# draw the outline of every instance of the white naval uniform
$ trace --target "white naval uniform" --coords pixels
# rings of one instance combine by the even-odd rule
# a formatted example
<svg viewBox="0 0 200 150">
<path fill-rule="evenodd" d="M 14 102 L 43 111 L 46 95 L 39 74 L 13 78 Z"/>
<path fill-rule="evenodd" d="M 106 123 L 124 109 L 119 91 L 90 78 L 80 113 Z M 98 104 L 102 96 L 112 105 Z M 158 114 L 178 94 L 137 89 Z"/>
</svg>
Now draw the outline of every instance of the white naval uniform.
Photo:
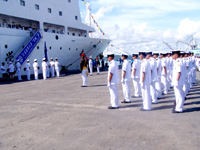
<svg viewBox="0 0 200 150">
<path fill-rule="evenodd" d="M 161 62 L 160 58 L 156 58 L 157 68 L 157 79 L 155 85 L 156 92 L 157 98 L 161 98 L 162 94 L 161 83 Z"/>
<path fill-rule="evenodd" d="M 157 65 L 156 61 L 152 56 L 149 60 L 151 73 L 151 77 L 150 90 L 150 94 L 152 102 L 153 103 L 157 103 L 157 98 L 155 86 L 156 81 L 157 77 Z"/>
<path fill-rule="evenodd" d="M 167 83 L 167 73 L 166 75 L 164 67 L 166 67 L 166 62 L 165 58 L 162 58 L 161 61 L 161 69 L 162 67 L 161 72 L 161 80 L 163 92 L 165 95 L 168 94 Z"/>
<path fill-rule="evenodd" d="M 16 68 L 17 66 L 18 79 L 19 81 L 22 80 L 21 77 L 21 64 L 18 62 L 17 61 Z"/>
<path fill-rule="evenodd" d="M 187 94 L 186 88 L 187 84 L 185 80 L 186 80 L 186 62 L 184 58 L 180 58 L 182 65 L 182 69 L 183 83 L 183 93 L 185 98 Z"/>
<path fill-rule="evenodd" d="M 116 63 L 113 59 L 110 63 L 108 71 L 108 81 L 109 79 L 110 73 L 112 74 L 112 78 L 110 83 L 108 83 L 109 87 L 110 97 L 111 106 L 114 107 L 119 107 L 119 96 L 118 92 L 119 76 L 118 66 L 117 61 Z"/>
<path fill-rule="evenodd" d="M 39 66 L 37 62 L 34 62 L 33 65 L 34 74 L 35 80 L 38 80 L 38 68 Z"/>
<path fill-rule="evenodd" d="M 166 78 L 167 80 L 167 90 L 170 90 L 170 82 L 171 84 L 170 77 L 170 59 L 167 57 L 165 57 L 166 63 L 167 74 Z"/>
<path fill-rule="evenodd" d="M 198 58 L 197 61 L 197 68 L 199 72 L 200 70 L 200 58 Z"/>
<path fill-rule="evenodd" d="M 196 66 L 195 57 L 194 56 L 190 59 L 192 59 L 192 64 L 193 68 L 192 69 L 192 82 L 195 83 L 196 79 Z"/>
<path fill-rule="evenodd" d="M 169 71 L 170 75 L 169 74 L 170 77 L 170 87 L 173 87 L 172 83 L 173 73 L 173 60 L 172 55 L 169 59 L 170 65 L 169 64 L 170 68 L 170 73 Z"/>
<path fill-rule="evenodd" d="M 30 67 L 30 63 L 27 63 L 26 66 L 27 76 L 27 80 L 30 80 L 30 70 L 31 72 Z"/>
<path fill-rule="evenodd" d="M 60 66 L 58 61 L 56 61 L 55 64 L 56 76 L 59 77 L 60 77 L 60 71 L 59 66 Z"/>
<path fill-rule="evenodd" d="M 183 57 L 185 58 L 183 58 L 184 69 L 185 79 L 184 80 L 183 91 L 185 94 L 185 98 L 187 96 L 189 89 L 188 76 L 188 69 L 189 63 L 188 62 L 188 58 Z"/>
<path fill-rule="evenodd" d="M 141 64 L 140 77 L 140 81 L 142 94 L 143 104 L 143 109 L 146 110 L 151 110 L 151 105 L 152 101 L 151 103 L 150 90 L 151 74 L 150 66 L 149 62 L 145 59 L 143 59 Z M 144 82 L 142 82 L 142 75 L 144 72 L 145 76 Z"/>
<path fill-rule="evenodd" d="M 92 59 L 89 59 L 89 63 L 90 75 L 93 75 L 93 63 Z"/>
<path fill-rule="evenodd" d="M 185 99 L 185 96 L 183 92 L 183 84 L 184 80 L 183 71 L 183 66 L 182 62 L 180 58 L 178 58 L 175 62 L 175 64 L 173 65 L 175 65 L 173 73 L 174 73 L 173 80 L 174 89 L 176 101 L 176 104 L 175 111 L 181 112 L 183 111 L 183 107 Z M 179 81 L 177 81 L 177 77 L 178 73 L 182 73 L 181 74 Z"/>
<path fill-rule="evenodd" d="M 131 76 L 133 81 L 134 91 L 134 95 L 135 97 L 139 97 L 141 94 L 141 88 L 139 83 L 140 81 L 140 72 L 141 62 L 140 64 L 139 60 L 135 59 L 132 66 L 132 76 Z M 135 74 L 133 77 L 133 72 L 135 69 Z"/>
<path fill-rule="evenodd" d="M 55 64 L 52 60 L 50 63 L 51 69 L 51 77 L 55 77 Z"/>
<path fill-rule="evenodd" d="M 189 64 L 188 73 L 188 81 L 190 85 L 190 89 L 193 87 L 192 78 L 192 62 L 191 57 L 188 57 Z M 189 91 L 190 91 L 191 90 L 189 90 Z"/>
<path fill-rule="evenodd" d="M 44 60 L 42 63 L 43 79 L 46 80 L 47 78 L 47 64 Z"/>
<path fill-rule="evenodd" d="M 50 64 L 47 60 L 46 64 L 47 62 L 47 76 L 49 79 L 50 75 L 50 70 L 49 66 L 50 68 Z"/>
<path fill-rule="evenodd" d="M 126 102 L 130 102 L 131 100 L 130 88 L 131 74 L 131 66 L 130 62 L 126 59 L 127 60 L 124 60 L 122 67 L 122 87 L 124 99 Z M 123 77 L 123 73 L 126 72 L 124 80 Z"/>
</svg>

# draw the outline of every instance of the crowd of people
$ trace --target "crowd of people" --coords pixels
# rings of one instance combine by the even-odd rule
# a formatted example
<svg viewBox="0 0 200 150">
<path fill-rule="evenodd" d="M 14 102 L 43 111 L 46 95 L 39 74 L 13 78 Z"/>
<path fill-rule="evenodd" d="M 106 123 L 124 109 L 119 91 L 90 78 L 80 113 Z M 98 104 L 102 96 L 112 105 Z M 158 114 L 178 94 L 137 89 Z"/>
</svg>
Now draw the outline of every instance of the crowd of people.
<svg viewBox="0 0 200 150">
<path fill-rule="evenodd" d="M 187 99 L 186 97 L 195 83 L 196 75 L 196 60 L 194 54 L 190 52 L 181 52 L 177 50 L 168 53 L 160 52 L 162 53 L 154 52 L 141 52 L 133 54 L 133 63 L 131 68 L 131 63 L 127 60 L 128 56 L 128 53 L 123 53 L 121 59 L 123 60 L 121 81 L 123 92 L 124 99 L 121 103 L 131 103 L 131 96 L 130 83 L 132 78 L 134 89 L 134 97 L 138 97 L 142 96 L 143 102 L 143 106 L 140 111 L 150 111 L 152 108 L 152 104 L 157 104 L 162 95 L 167 95 L 169 90 L 174 87 L 175 96 L 176 100 L 174 104 L 173 113 L 182 113 L 185 100 Z M 108 60 L 110 63 L 108 73 L 108 85 L 110 93 L 110 98 L 111 106 L 107 109 L 119 109 L 119 95 L 118 91 L 119 77 L 118 63 L 114 60 L 114 53 L 108 53 Z"/>
<path fill-rule="evenodd" d="M 43 77 L 44 81 L 45 80 L 50 77 L 58 77 L 60 76 L 60 65 L 58 61 L 58 58 L 55 58 L 55 63 L 52 57 L 50 62 L 45 58 L 43 58 L 43 61 L 41 65 Z M 19 82 L 20 81 L 22 80 L 21 76 L 22 66 L 19 59 L 17 61 L 16 65 L 12 64 L 14 63 L 10 61 L 9 64 L 8 68 L 5 67 L 5 63 L 3 62 L 1 66 L 1 70 L 3 82 L 7 80 L 7 77 L 8 75 L 10 80 L 14 80 L 14 75 L 17 74 Z M 25 66 L 24 71 L 26 71 L 27 75 L 27 80 L 30 80 L 31 70 L 33 70 L 34 75 L 34 79 L 37 80 L 38 80 L 38 76 L 40 68 L 40 66 L 37 61 L 37 59 L 35 59 L 31 67 L 30 60 L 28 59 Z"/>
</svg>

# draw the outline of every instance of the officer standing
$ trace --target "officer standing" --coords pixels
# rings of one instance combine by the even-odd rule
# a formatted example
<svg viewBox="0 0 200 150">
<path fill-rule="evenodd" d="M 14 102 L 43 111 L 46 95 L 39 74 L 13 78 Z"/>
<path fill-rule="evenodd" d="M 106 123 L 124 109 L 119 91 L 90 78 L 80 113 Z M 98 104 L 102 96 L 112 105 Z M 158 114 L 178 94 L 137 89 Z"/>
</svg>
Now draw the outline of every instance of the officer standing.
<svg viewBox="0 0 200 150">
<path fill-rule="evenodd" d="M 146 58 L 145 59 L 146 55 L 146 52 L 139 52 L 139 56 L 141 61 L 142 61 L 141 63 L 140 78 L 140 82 L 142 94 L 143 104 L 143 108 L 141 108 L 141 111 L 150 111 L 151 109 L 151 103 L 150 90 L 151 74 L 150 65 Z"/>
<path fill-rule="evenodd" d="M 107 53 L 108 60 L 110 63 L 108 71 L 108 84 L 107 86 L 109 87 L 110 97 L 111 106 L 107 108 L 110 109 L 118 109 L 119 107 L 119 96 L 118 91 L 119 77 L 119 73 L 118 66 L 117 62 L 114 61 L 114 53 L 110 52 Z"/>
<path fill-rule="evenodd" d="M 38 80 L 38 74 L 39 66 L 37 62 L 37 59 L 35 59 L 33 64 L 34 74 L 35 80 Z"/>
<path fill-rule="evenodd" d="M 47 65 L 47 78 L 51 77 L 50 76 L 50 64 L 48 60 L 46 61 Z"/>
<path fill-rule="evenodd" d="M 27 76 L 27 80 L 30 80 L 30 76 L 31 68 L 29 59 L 28 58 L 26 65 Z"/>
<path fill-rule="evenodd" d="M 51 77 L 55 77 L 55 64 L 53 60 L 53 59 L 52 57 L 50 62 L 51 72 Z"/>
<path fill-rule="evenodd" d="M 196 65 L 194 53 L 192 51 L 191 55 L 192 65 L 192 83 L 195 83 L 196 81 Z"/>
<path fill-rule="evenodd" d="M 87 63 L 84 57 L 85 57 L 85 54 L 82 54 L 81 57 L 80 67 L 80 71 L 82 76 L 83 83 L 82 87 L 87 87 L 87 78 L 88 74 Z"/>
<path fill-rule="evenodd" d="M 43 58 L 42 67 L 43 75 L 43 79 L 46 80 L 47 78 L 47 67 L 46 58 Z"/>
<path fill-rule="evenodd" d="M 139 83 L 140 81 L 140 68 L 141 64 L 138 59 L 138 53 L 134 53 L 133 55 L 133 59 L 134 61 L 132 65 L 132 76 L 134 91 L 134 95 L 135 97 L 139 97 L 141 93 L 141 88 Z"/>
<path fill-rule="evenodd" d="M 14 69 L 15 68 L 12 62 L 10 60 L 9 65 L 9 70 L 10 80 L 14 80 L 14 72 L 15 74 Z"/>
<path fill-rule="evenodd" d="M 21 81 L 22 80 L 21 77 L 21 67 L 20 60 L 17 60 L 17 64 L 16 65 L 18 76 L 18 80 Z"/>
<path fill-rule="evenodd" d="M 158 52 L 154 52 L 153 55 L 153 56 L 156 60 L 157 66 L 157 78 L 155 84 L 156 94 L 158 99 L 159 98 L 160 99 L 162 95 L 161 84 L 161 61 L 159 57 L 158 58 L 159 54 Z"/>
<path fill-rule="evenodd" d="M 100 74 L 100 62 L 98 56 L 97 59 L 97 74 Z"/>
<path fill-rule="evenodd" d="M 155 86 L 156 81 L 157 77 L 157 65 L 156 61 L 152 56 L 152 52 L 148 52 L 146 58 L 149 60 L 151 73 L 151 77 L 150 90 L 151 99 L 153 104 L 157 104 L 158 102 L 157 103 L 157 98 Z"/>
<path fill-rule="evenodd" d="M 93 74 L 93 64 L 92 57 L 90 55 L 89 63 L 90 75 L 91 77 Z"/>
<path fill-rule="evenodd" d="M 58 58 L 55 58 L 56 62 L 55 60 L 55 64 L 56 76 L 59 77 L 60 77 L 60 65 L 58 61 Z"/>
<path fill-rule="evenodd" d="M 179 113 L 183 112 L 183 108 L 185 97 L 183 93 L 183 84 L 184 80 L 183 71 L 183 65 L 181 59 L 179 58 L 180 56 L 180 51 L 176 50 L 178 51 L 173 51 L 173 59 L 175 60 L 175 64 L 173 65 L 175 65 L 174 69 L 176 69 L 172 72 L 174 72 L 173 78 L 173 82 L 175 95 L 176 100 L 175 102 L 175 106 L 173 110 L 172 109 L 172 113 Z"/>
<path fill-rule="evenodd" d="M 122 71 L 122 78 L 121 80 L 123 93 L 124 99 L 125 100 L 121 102 L 123 103 L 131 103 L 130 85 L 131 77 L 131 65 L 129 61 L 127 60 L 128 56 L 129 55 L 125 52 L 123 52 L 122 55 L 121 59 L 123 60 Z"/>
<path fill-rule="evenodd" d="M 161 53 L 160 55 L 161 61 L 161 81 L 163 89 L 163 94 L 166 95 L 168 94 L 167 81 L 167 72 L 166 61 L 164 57 L 166 54 L 165 53 Z"/>
</svg>

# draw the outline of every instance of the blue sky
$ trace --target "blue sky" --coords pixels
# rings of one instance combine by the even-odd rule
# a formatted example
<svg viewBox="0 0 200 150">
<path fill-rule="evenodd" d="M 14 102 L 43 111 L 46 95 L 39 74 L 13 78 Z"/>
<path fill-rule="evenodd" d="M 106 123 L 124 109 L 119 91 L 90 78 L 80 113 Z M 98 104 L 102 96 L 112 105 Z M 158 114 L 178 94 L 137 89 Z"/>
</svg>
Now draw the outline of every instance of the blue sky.
<svg viewBox="0 0 200 150">
<path fill-rule="evenodd" d="M 126 1 L 118 0 L 90 0 L 91 10 L 92 8 L 92 13 L 95 17 L 98 23 L 105 32 L 113 42 L 115 44 L 125 49 L 141 49 L 147 50 L 154 49 L 158 49 L 162 47 L 167 50 L 165 46 L 162 45 L 162 41 L 166 41 L 175 46 L 176 41 L 179 40 L 189 41 L 192 34 L 197 41 L 200 41 L 200 0 L 166 0 L 168 1 L 160 0 L 124 0 Z M 83 23 L 86 13 L 86 8 L 81 0 L 79 2 Z M 149 41 L 149 43 L 145 43 L 134 45 L 133 43 L 131 46 L 128 44 L 136 42 L 142 42 L 143 41 Z M 185 45 L 180 45 L 181 49 L 185 47 Z M 99 32 L 97 31 L 98 35 L 101 36 Z M 94 29 L 98 30 L 97 28 Z"/>
</svg>

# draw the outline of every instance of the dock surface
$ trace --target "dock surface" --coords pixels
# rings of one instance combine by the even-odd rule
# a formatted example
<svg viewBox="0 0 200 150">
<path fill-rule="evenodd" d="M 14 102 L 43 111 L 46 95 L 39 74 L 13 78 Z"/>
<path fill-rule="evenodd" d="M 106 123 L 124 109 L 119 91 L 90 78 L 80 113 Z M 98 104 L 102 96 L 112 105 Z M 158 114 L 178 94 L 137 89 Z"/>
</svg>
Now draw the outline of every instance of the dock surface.
<svg viewBox="0 0 200 150">
<path fill-rule="evenodd" d="M 153 110 L 149 112 L 144 112 L 140 111 L 142 104 L 142 98 L 132 98 L 132 104 L 120 104 L 120 109 L 116 110 L 108 110 L 107 107 L 110 106 L 109 95 L 109 91 L 107 86 L 107 72 L 103 72 L 99 75 L 88 76 L 88 88 L 81 88 L 82 80 L 80 74 L 74 74 L 58 78 L 51 78 L 45 81 L 43 80 L 9 83 L 0 85 L 0 150 L 200 150 L 200 73 L 197 71 L 197 81 L 190 93 L 184 107 L 184 113 L 180 114 L 172 114 L 173 105 L 175 98 L 173 88 L 169 93 L 159 100 L 159 104 L 152 105 Z M 123 101 L 121 84 L 119 84 L 119 91 L 120 101 Z M 131 82 L 131 92 L 133 95 L 133 87 Z"/>
</svg>

